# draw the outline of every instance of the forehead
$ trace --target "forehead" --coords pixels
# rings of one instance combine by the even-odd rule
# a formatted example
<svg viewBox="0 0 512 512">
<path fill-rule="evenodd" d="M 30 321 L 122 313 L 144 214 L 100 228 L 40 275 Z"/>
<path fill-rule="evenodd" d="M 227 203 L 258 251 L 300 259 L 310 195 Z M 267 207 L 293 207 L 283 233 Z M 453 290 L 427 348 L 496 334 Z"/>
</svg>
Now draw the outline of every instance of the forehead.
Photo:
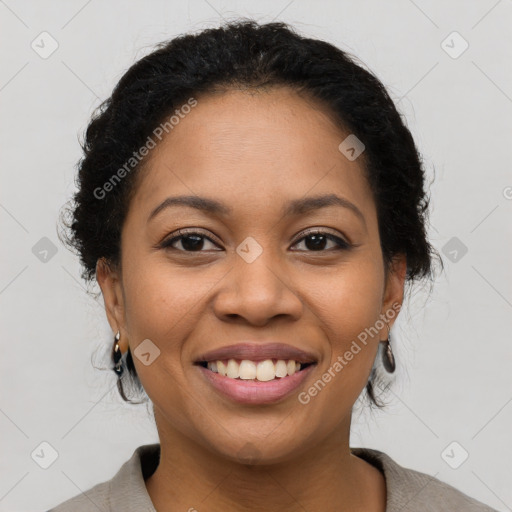
<svg viewBox="0 0 512 512">
<path fill-rule="evenodd" d="M 329 193 L 337 193 L 356 203 L 370 214 L 374 207 L 371 192 L 364 174 L 362 159 L 350 161 L 339 151 L 338 146 L 350 134 L 340 128 L 322 105 L 285 87 L 253 91 L 237 90 L 197 97 L 197 105 L 181 118 L 150 154 L 141 180 L 137 187 L 133 207 L 149 213 L 154 206 L 170 195 L 182 194 L 208 196 L 232 206 L 234 211 L 241 213 L 244 208 L 268 208 L 272 205 L 279 205 L 299 197 Z"/>
</svg>

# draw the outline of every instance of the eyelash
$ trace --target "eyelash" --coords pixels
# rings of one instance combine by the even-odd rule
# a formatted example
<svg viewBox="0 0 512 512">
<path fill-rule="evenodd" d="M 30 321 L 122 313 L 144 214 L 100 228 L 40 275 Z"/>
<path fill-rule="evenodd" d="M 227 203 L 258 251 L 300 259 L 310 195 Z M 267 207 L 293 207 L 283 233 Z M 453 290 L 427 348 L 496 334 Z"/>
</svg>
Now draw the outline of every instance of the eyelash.
<svg viewBox="0 0 512 512">
<path fill-rule="evenodd" d="M 316 253 L 329 252 L 333 250 L 348 250 L 355 246 L 347 242 L 341 238 L 328 232 L 318 229 L 316 230 L 312 230 L 302 234 L 302 236 L 295 241 L 293 245 L 296 245 L 308 237 L 314 235 L 324 235 L 327 239 L 336 243 L 339 247 L 328 249 L 324 249 L 317 251 L 310 250 L 298 251 L 299 252 L 307 252 Z M 178 249 L 172 246 L 173 243 L 187 237 L 187 236 L 196 235 L 209 241 L 216 245 L 216 242 L 202 232 L 182 230 L 177 230 L 177 235 L 163 241 L 159 247 L 163 249 L 171 249 L 186 253 L 196 253 L 207 252 L 202 250 L 196 251 L 189 251 Z"/>
</svg>

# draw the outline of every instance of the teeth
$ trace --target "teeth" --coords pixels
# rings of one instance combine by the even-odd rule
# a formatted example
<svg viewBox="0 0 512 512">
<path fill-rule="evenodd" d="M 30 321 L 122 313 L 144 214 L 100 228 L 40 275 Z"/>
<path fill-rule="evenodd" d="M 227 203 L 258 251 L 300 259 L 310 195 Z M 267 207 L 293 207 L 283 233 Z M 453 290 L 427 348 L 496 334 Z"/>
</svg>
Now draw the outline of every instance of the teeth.
<svg viewBox="0 0 512 512">
<path fill-rule="evenodd" d="M 243 360 L 239 363 L 234 359 L 229 359 L 227 362 L 220 360 L 208 362 L 206 367 L 210 370 L 223 376 L 235 379 L 266 381 L 274 380 L 276 378 L 282 378 L 291 375 L 300 370 L 301 364 L 293 360 L 278 360 L 274 363 L 272 359 L 256 362 L 249 360 Z"/>
<path fill-rule="evenodd" d="M 275 376 L 281 378 L 287 376 L 287 366 L 286 361 L 282 360 L 278 360 L 276 363 L 275 368 Z"/>
<path fill-rule="evenodd" d="M 239 376 L 239 365 L 234 359 L 230 359 L 228 362 L 227 367 L 227 377 L 232 378 L 238 378 Z"/>
<path fill-rule="evenodd" d="M 257 371 L 256 376 L 257 380 L 262 381 L 268 381 L 273 380 L 276 376 L 274 363 L 270 360 L 264 360 L 266 361 L 259 362 L 257 366 Z"/>
<path fill-rule="evenodd" d="M 244 380 L 248 380 L 256 378 L 257 372 L 257 367 L 255 363 L 249 360 L 242 360 L 239 366 L 239 377 Z"/>
<path fill-rule="evenodd" d="M 227 370 L 226 366 L 223 361 L 216 361 L 217 371 L 220 375 L 225 376 L 227 375 Z M 212 369 L 209 365 L 208 367 L 211 371 Z M 212 363 L 207 363 L 210 364 Z"/>
</svg>

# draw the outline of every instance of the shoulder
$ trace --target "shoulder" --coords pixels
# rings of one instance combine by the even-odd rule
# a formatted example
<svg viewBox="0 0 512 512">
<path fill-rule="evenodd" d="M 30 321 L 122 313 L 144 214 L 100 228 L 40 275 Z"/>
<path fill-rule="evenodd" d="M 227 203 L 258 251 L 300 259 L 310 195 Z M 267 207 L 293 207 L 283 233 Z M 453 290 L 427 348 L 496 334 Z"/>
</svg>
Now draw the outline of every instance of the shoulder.
<svg viewBox="0 0 512 512">
<path fill-rule="evenodd" d="M 69 499 L 48 511 L 49 512 L 89 512 L 93 510 L 99 510 L 107 512 L 111 510 L 109 504 L 111 492 L 111 480 L 98 484 L 81 494 Z"/>
<path fill-rule="evenodd" d="M 386 512 L 405 512 L 409 511 L 422 512 L 432 512 L 452 510 L 463 510 L 467 512 L 496 512 L 496 510 L 463 493 L 452 486 L 432 476 L 400 465 L 385 453 L 378 450 L 363 448 L 351 448 L 352 453 L 375 466 L 383 472 L 386 480 L 387 497 Z"/>
<path fill-rule="evenodd" d="M 134 451 L 130 459 L 124 463 L 112 479 L 97 484 L 86 491 L 67 500 L 52 508 L 47 512 L 96 512 L 100 510 L 104 512 L 155 512 L 154 508 L 146 489 L 144 481 L 156 468 L 159 462 L 160 446 L 158 443 L 140 446 Z"/>
</svg>

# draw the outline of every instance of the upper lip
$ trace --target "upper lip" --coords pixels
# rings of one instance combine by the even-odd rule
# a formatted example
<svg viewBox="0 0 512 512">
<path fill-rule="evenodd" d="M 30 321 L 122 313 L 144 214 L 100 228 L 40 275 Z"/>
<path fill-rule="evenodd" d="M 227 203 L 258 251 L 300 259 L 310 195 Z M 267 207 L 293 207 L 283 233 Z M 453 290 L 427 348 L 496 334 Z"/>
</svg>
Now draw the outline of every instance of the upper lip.
<svg viewBox="0 0 512 512">
<path fill-rule="evenodd" d="M 239 343 L 212 350 L 201 355 L 195 360 L 195 363 L 229 359 L 260 361 L 268 359 L 294 360 L 301 363 L 313 363 L 318 360 L 313 354 L 301 349 L 282 343 L 269 343 L 265 344 L 251 343 Z"/>
</svg>

